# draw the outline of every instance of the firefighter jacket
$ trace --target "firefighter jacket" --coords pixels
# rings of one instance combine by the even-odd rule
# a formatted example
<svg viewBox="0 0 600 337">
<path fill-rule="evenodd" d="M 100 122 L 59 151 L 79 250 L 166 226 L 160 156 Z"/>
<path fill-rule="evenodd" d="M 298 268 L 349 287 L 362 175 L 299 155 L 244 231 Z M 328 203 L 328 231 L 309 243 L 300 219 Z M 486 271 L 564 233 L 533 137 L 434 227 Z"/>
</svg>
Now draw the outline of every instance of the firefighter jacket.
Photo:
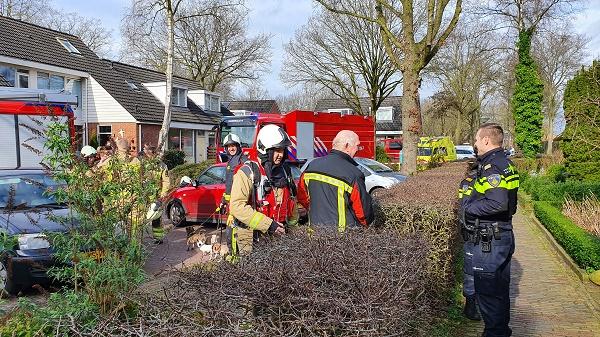
<svg viewBox="0 0 600 337">
<path fill-rule="evenodd" d="M 467 217 L 481 220 L 479 224 L 485 224 L 498 223 L 498 227 L 505 230 L 512 230 L 512 216 L 515 214 L 517 206 L 517 193 L 519 185 L 519 176 L 514 165 L 506 156 L 502 148 L 499 148 L 489 151 L 478 158 L 478 169 L 472 192 L 465 204 L 465 212 Z"/>
<path fill-rule="evenodd" d="M 233 177 L 238 167 L 247 161 L 248 157 L 242 153 L 241 149 L 238 149 L 238 153 L 232 156 L 229 156 L 229 159 L 227 163 L 225 177 L 225 191 L 222 198 L 222 203 L 228 203 L 230 200 L 231 190 L 233 182 Z"/>
<path fill-rule="evenodd" d="M 248 161 L 240 167 L 234 175 L 231 191 L 230 208 L 230 214 L 235 218 L 238 225 L 251 230 L 257 230 L 265 233 L 268 231 L 273 232 L 277 227 L 277 222 L 295 225 L 298 220 L 298 212 L 295 200 L 291 194 L 291 189 L 288 187 L 281 188 L 275 187 L 268 188 L 267 178 L 262 167 L 258 163 Z"/>
<path fill-rule="evenodd" d="M 298 200 L 309 212 L 309 221 L 311 225 L 322 226 L 336 226 L 341 233 L 350 227 L 368 226 L 374 219 L 374 214 L 372 206 L 372 199 L 366 190 L 364 174 L 355 166 L 359 165 L 347 154 L 333 149 L 326 157 L 316 159 L 312 161 L 301 175 L 298 190 Z"/>
</svg>

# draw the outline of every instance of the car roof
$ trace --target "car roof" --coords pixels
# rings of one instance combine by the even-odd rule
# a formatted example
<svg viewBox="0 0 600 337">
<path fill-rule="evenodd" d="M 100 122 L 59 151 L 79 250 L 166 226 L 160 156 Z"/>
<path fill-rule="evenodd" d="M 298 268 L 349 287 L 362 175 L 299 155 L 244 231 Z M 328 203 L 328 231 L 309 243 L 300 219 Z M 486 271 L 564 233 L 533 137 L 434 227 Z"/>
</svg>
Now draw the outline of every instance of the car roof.
<svg viewBox="0 0 600 337">
<path fill-rule="evenodd" d="M 0 169 L 0 176 L 4 176 L 23 175 L 42 174 L 46 174 L 45 170 L 39 169 Z"/>
<path fill-rule="evenodd" d="M 466 149 L 473 150 L 473 146 L 471 145 L 466 144 L 462 144 L 460 145 L 456 145 L 455 148 L 460 149 Z"/>
</svg>

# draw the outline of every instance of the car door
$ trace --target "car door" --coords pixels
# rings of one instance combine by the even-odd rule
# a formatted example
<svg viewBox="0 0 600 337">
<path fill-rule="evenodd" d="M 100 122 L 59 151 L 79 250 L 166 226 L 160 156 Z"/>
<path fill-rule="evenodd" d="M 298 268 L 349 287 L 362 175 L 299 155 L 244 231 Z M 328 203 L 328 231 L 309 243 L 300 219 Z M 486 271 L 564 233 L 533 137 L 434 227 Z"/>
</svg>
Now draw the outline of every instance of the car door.
<svg viewBox="0 0 600 337">
<path fill-rule="evenodd" d="M 210 218 L 214 217 L 216 208 L 218 207 L 225 189 L 225 182 L 226 166 L 213 166 L 207 170 L 198 177 L 198 185 L 197 189 L 199 194 L 197 200 L 198 200 L 196 212 L 197 214 L 197 218 L 202 219 Z"/>
</svg>

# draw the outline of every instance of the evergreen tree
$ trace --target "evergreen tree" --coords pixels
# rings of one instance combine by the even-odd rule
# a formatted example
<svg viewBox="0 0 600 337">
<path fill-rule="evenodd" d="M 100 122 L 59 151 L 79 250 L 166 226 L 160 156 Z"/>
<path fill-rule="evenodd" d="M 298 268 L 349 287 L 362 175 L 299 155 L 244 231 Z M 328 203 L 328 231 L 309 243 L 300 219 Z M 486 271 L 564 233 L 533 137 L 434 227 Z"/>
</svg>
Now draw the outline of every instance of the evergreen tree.
<svg viewBox="0 0 600 337">
<path fill-rule="evenodd" d="M 566 171 L 570 179 L 581 180 L 591 180 L 600 181 L 600 62 L 594 61 L 590 69 L 583 69 L 574 76 L 567 84 L 564 96 L 564 108 L 567 125 L 562 137 L 561 145 L 565 158 Z"/>
<path fill-rule="evenodd" d="M 530 53 L 531 45 L 531 37 L 533 33 L 532 29 L 520 30 L 517 43 L 518 55 L 519 61 L 515 68 L 516 85 L 512 100 L 512 104 L 515 122 L 515 140 L 518 147 L 526 157 L 534 157 L 539 151 L 541 147 L 542 129 L 543 116 L 542 113 L 543 85 L 537 71 L 535 63 Z"/>
</svg>

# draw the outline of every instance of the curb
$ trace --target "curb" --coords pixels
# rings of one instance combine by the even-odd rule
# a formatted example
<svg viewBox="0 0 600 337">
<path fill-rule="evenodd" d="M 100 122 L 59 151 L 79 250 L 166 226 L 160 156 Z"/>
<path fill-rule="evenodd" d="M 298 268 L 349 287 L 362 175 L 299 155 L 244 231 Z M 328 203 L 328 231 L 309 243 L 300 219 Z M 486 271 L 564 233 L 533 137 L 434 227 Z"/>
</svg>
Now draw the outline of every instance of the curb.
<svg viewBox="0 0 600 337">
<path fill-rule="evenodd" d="M 539 228 L 546 238 L 547 240 L 558 254 L 559 256 L 577 276 L 581 282 L 589 282 L 589 276 L 587 272 L 579 267 L 576 263 L 568 254 L 563 248 L 555 239 L 545 226 L 538 220 L 533 211 L 532 202 L 533 201 L 525 200 L 520 195 L 518 200 L 527 205 L 527 207 L 523 207 L 523 210 L 527 212 L 527 217 L 531 219 L 534 224 Z"/>
</svg>

